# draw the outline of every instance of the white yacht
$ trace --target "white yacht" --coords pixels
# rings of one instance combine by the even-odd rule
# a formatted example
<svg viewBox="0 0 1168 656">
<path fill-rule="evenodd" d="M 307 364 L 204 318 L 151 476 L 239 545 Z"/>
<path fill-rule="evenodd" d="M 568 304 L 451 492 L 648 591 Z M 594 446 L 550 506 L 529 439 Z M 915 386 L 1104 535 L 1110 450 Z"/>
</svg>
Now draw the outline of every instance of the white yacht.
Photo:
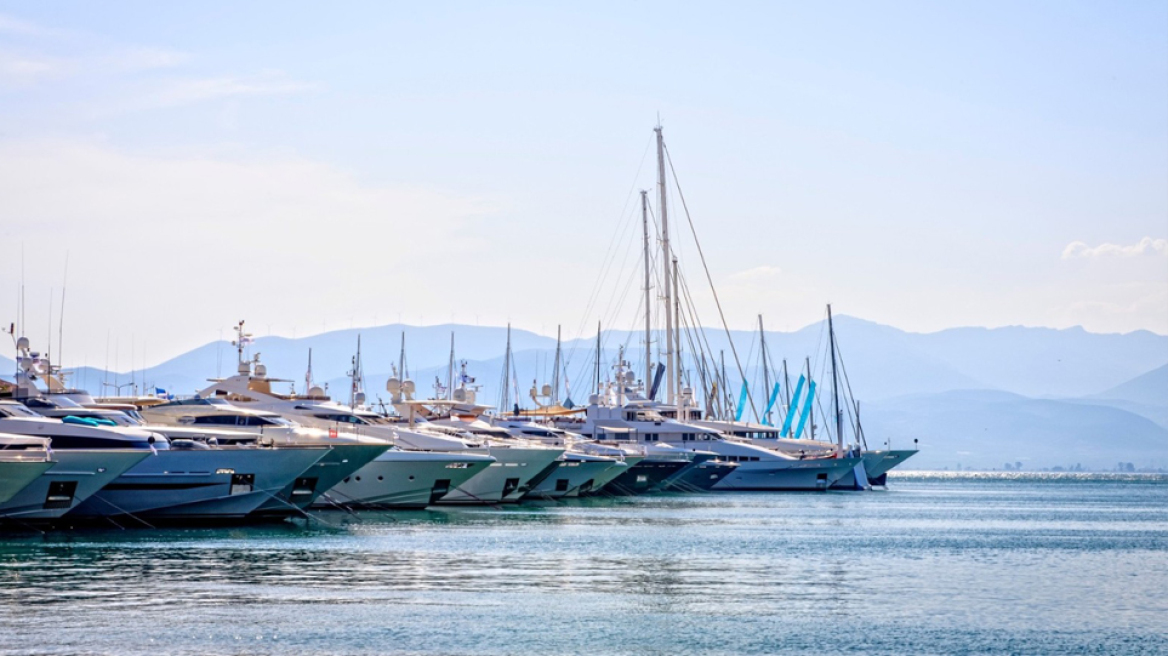
<svg viewBox="0 0 1168 656">
<path fill-rule="evenodd" d="M 474 455 L 464 459 L 452 459 L 441 454 L 411 453 L 396 449 L 386 440 L 342 430 L 304 427 L 279 414 L 231 403 L 221 396 L 208 398 L 194 398 L 141 408 L 141 415 L 155 424 L 193 428 L 204 427 L 232 427 L 241 431 L 254 431 L 281 445 L 295 444 L 329 446 L 344 452 L 353 448 L 361 450 L 364 463 L 347 463 L 321 475 L 320 486 L 323 497 L 311 500 L 321 506 L 339 505 L 361 507 L 422 508 L 446 494 L 451 486 L 463 481 L 492 462 Z"/>
<path fill-rule="evenodd" d="M 643 456 L 627 456 L 622 452 L 617 451 L 607 454 L 586 451 L 573 434 L 551 426 L 546 426 L 527 420 L 515 418 L 501 418 L 495 424 L 516 436 L 550 446 L 566 448 L 564 456 L 552 473 L 528 493 L 528 497 L 541 498 L 557 498 L 586 496 L 600 490 L 641 460 Z"/>
<path fill-rule="evenodd" d="M 604 433 L 612 438 L 648 444 L 662 443 L 688 450 L 714 452 L 719 458 L 738 463 L 738 467 L 714 485 L 713 490 L 763 490 L 806 491 L 825 490 L 850 472 L 859 462 L 858 458 L 802 459 L 757 446 L 746 441 L 726 438 L 719 431 L 666 418 L 654 408 L 654 402 L 639 398 L 631 388 L 632 372 L 622 372 L 622 362 L 618 367 L 618 383 L 610 384 L 603 395 L 595 394 L 590 398 L 581 431 L 585 438 Z"/>
<path fill-rule="evenodd" d="M 332 435 L 349 434 L 391 443 L 398 447 L 383 454 L 371 466 L 385 467 L 387 463 L 400 461 L 427 470 L 412 472 L 407 481 L 415 488 L 406 494 L 390 491 L 374 496 L 381 501 L 371 501 L 365 496 L 381 483 L 401 478 L 388 472 L 359 471 L 333 489 L 340 502 L 351 503 L 348 499 L 359 499 L 358 503 L 419 506 L 420 495 L 417 484 L 432 474 L 434 484 L 424 496 L 429 503 L 483 504 L 518 501 L 561 455 L 564 450 L 537 445 L 477 439 L 469 433 L 433 427 L 424 421 L 428 410 L 406 398 L 413 390 L 412 382 L 391 379 L 386 386 L 405 412 L 405 417 L 385 417 L 364 408 L 364 394 L 360 389 L 360 353 L 354 359 L 352 396 L 350 406 L 335 402 L 319 387 L 311 387 L 305 395 L 275 393 L 272 382 L 287 382 L 269 378 L 258 356 L 246 361 L 240 348 L 237 376 L 215 381 L 200 393 L 201 398 L 225 400 L 239 407 L 276 413 L 303 426 L 317 428 Z"/>
<path fill-rule="evenodd" d="M 173 449 L 308 449 L 318 452 L 318 459 L 284 488 L 274 493 L 250 514 L 255 517 L 280 518 L 300 514 L 326 491 L 388 449 L 389 444 L 348 444 L 300 442 L 279 437 L 294 432 L 297 427 L 277 415 L 267 417 L 242 411 L 238 417 L 209 415 L 197 419 L 212 419 L 201 423 L 188 415 L 179 415 L 178 425 L 151 424 L 134 405 L 98 403 L 87 393 L 77 390 L 64 390 L 22 400 L 24 404 L 42 415 L 62 419 L 69 417 L 144 429 L 165 436 Z M 200 400 L 184 400 L 144 407 L 161 409 L 150 413 L 165 416 L 175 416 L 171 411 L 177 407 L 180 413 L 194 405 L 205 404 Z M 190 419 L 190 425 L 184 425 L 184 418 Z M 269 430 L 267 436 L 262 432 L 266 426 Z"/>
<path fill-rule="evenodd" d="M 69 424 L 40 417 L 21 404 L 10 401 L 0 401 L 0 433 L 35 439 L 43 445 L 56 440 L 79 448 L 62 448 L 51 452 L 52 465 L 37 478 L 23 487 L 0 505 L 0 521 L 37 522 L 57 520 L 151 455 L 153 445 L 149 434 L 137 431 L 127 433 L 85 425 Z"/>
<path fill-rule="evenodd" d="M 48 419 L 29 409 L 24 402 L 34 403 L 43 395 L 36 382 L 40 376 L 52 376 L 53 371 L 30 349 L 27 338 L 17 340 L 17 367 L 13 400 L 0 401 L 0 431 L 50 438 L 53 451 L 59 455 L 71 450 L 112 449 L 130 448 L 149 451 L 148 455 L 69 510 L 70 516 L 90 518 L 124 516 L 143 523 L 175 519 L 241 519 L 273 497 L 323 456 L 320 449 L 211 448 L 186 442 L 173 450 L 166 436 L 135 426 L 118 426 L 116 421 L 68 416 Z"/>
</svg>

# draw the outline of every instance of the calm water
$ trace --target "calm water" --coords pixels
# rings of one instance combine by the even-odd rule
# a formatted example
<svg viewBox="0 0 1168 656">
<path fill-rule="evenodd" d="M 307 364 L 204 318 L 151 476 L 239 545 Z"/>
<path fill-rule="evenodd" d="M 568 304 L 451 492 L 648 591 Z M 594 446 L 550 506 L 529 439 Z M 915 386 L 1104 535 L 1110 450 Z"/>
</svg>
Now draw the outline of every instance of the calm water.
<svg viewBox="0 0 1168 656">
<path fill-rule="evenodd" d="M 470 654 L 943 653 L 947 654 L 1168 653 L 1168 477 L 1093 477 L 921 476 L 893 480 L 890 491 L 865 494 L 714 494 L 548 503 L 512 508 L 399 513 L 321 514 L 324 524 L 221 530 L 96 531 L 0 537 L 0 654 Z"/>
</svg>

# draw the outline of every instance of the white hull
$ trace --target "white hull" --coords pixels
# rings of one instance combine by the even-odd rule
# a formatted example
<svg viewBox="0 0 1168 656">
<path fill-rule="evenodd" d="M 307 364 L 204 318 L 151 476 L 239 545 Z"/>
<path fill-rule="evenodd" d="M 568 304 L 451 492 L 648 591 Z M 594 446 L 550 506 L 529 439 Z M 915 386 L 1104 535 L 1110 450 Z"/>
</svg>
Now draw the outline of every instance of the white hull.
<svg viewBox="0 0 1168 656">
<path fill-rule="evenodd" d="M 555 470 L 528 494 L 528 498 L 572 498 L 598 489 L 608 482 L 609 478 L 602 484 L 597 484 L 597 479 L 621 463 L 612 460 L 592 459 L 574 459 L 569 455 L 567 460 L 559 462 Z"/>
<path fill-rule="evenodd" d="M 792 461 L 776 460 L 752 462 L 740 462 L 736 470 L 713 486 L 715 490 L 803 491 L 821 491 L 827 489 L 843 477 L 849 474 L 860 460 L 856 458 L 797 460 Z"/>
<path fill-rule="evenodd" d="M 45 520 L 59 518 L 91 497 L 126 471 L 151 455 L 150 451 L 100 449 L 96 450 L 61 450 L 53 453 L 54 465 L 38 478 L 0 506 L 0 518 L 9 518 L 15 520 Z"/>
<path fill-rule="evenodd" d="M 44 472 L 53 467 L 54 463 L 50 461 L 33 461 L 0 461 L 0 505 L 10 499 L 41 476 Z"/>
<path fill-rule="evenodd" d="M 378 507 L 408 509 L 419 509 L 427 506 L 485 470 L 493 463 L 493 459 L 484 455 L 394 450 L 387 452 L 340 482 L 326 493 L 323 500 L 315 505 L 321 506 L 337 504 L 358 507 Z"/>
<path fill-rule="evenodd" d="M 340 444 L 326 449 L 324 456 L 298 477 L 295 482 L 260 506 L 255 512 L 266 516 L 296 514 L 313 503 L 323 494 L 388 450 L 388 445 L 350 444 Z"/>
<path fill-rule="evenodd" d="M 277 449 L 224 448 L 205 450 L 167 450 L 146 458 L 74 510 L 70 515 L 88 517 L 130 515 L 148 520 L 173 518 L 196 519 L 239 519 L 256 510 L 288 485 L 325 455 L 325 451 L 315 448 L 283 448 Z"/>
<path fill-rule="evenodd" d="M 559 457 L 563 452 L 559 449 L 508 447 L 494 447 L 489 449 L 472 449 L 478 453 L 489 454 L 498 461 L 467 481 L 457 486 L 438 502 L 442 504 L 483 504 L 518 501 L 529 491 L 531 482 Z"/>
</svg>

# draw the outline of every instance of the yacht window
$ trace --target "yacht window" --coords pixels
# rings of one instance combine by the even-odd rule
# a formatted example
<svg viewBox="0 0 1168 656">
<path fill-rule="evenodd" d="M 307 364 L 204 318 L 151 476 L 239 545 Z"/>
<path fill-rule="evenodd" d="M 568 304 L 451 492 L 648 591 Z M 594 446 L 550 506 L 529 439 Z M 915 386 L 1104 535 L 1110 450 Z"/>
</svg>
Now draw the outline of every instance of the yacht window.
<svg viewBox="0 0 1168 656">
<path fill-rule="evenodd" d="M 193 423 L 199 425 L 216 425 L 225 426 L 223 425 L 233 426 L 237 425 L 237 417 L 234 415 L 209 415 L 205 416 L 197 416 L 193 418 Z"/>
<path fill-rule="evenodd" d="M 39 414 L 23 406 L 14 404 L 10 405 L 7 404 L 0 408 L 0 412 L 2 416 L 13 417 L 40 417 Z"/>
<path fill-rule="evenodd" d="M 369 423 L 358 416 L 338 413 L 336 414 L 320 414 L 314 415 L 316 418 L 334 422 L 354 424 L 367 424 Z"/>
</svg>

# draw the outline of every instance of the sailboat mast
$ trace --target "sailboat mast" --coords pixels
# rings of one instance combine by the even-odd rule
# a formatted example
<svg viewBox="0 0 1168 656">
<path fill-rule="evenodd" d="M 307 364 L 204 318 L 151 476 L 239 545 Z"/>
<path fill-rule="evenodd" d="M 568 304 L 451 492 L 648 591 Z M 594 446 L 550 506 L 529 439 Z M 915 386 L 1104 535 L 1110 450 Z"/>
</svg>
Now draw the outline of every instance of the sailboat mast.
<svg viewBox="0 0 1168 656">
<path fill-rule="evenodd" d="M 764 398 L 768 400 L 771 393 L 770 373 L 767 358 L 767 353 L 762 315 L 758 315 L 760 337 L 760 345 L 762 365 L 764 377 L 764 383 L 763 390 Z M 769 403 L 766 407 L 764 422 L 768 425 L 772 425 L 771 418 L 771 406 Z"/>
<path fill-rule="evenodd" d="M 842 416 L 839 406 L 838 383 L 836 348 L 832 316 L 831 305 L 827 304 L 827 309 L 829 329 L 829 346 L 831 351 L 832 377 L 833 409 L 837 434 L 837 446 L 842 452 L 843 446 L 843 439 Z"/>
<path fill-rule="evenodd" d="M 647 190 L 641 190 L 641 196 L 643 227 L 643 248 L 645 285 L 644 294 L 645 316 L 645 369 L 644 384 L 647 397 L 652 383 L 652 356 L 650 348 L 651 340 L 651 271 L 650 248 L 648 221 L 648 209 Z"/>
<path fill-rule="evenodd" d="M 680 311 L 680 292 L 678 288 L 678 261 L 675 256 L 672 260 L 672 277 L 674 285 L 673 304 L 672 311 L 674 315 L 673 327 L 676 332 L 674 343 L 675 372 L 676 392 L 674 397 L 679 406 L 682 402 L 681 391 L 683 385 L 682 378 L 683 373 L 682 366 L 681 340 L 680 333 L 681 328 Z M 679 412 L 678 418 L 682 417 Z"/>
<path fill-rule="evenodd" d="M 813 405 L 810 414 L 809 436 L 813 441 L 815 437 L 815 424 L 814 407 Z M 809 385 L 812 381 L 811 371 L 809 357 L 805 357 L 806 379 Z M 809 391 L 808 400 L 812 398 Z"/>
<path fill-rule="evenodd" d="M 451 400 L 454 381 L 455 349 L 455 338 L 453 330 L 451 336 L 451 342 L 448 366 L 448 376 L 446 390 L 446 396 L 447 400 Z"/>
<path fill-rule="evenodd" d="M 601 322 L 598 321 L 596 348 L 595 367 L 596 389 L 597 396 L 601 394 L 601 377 L 600 373 L 601 365 Z"/>
<path fill-rule="evenodd" d="M 788 413 L 790 410 L 791 399 L 790 386 L 790 379 L 787 366 L 787 360 L 784 358 L 782 362 L 783 368 L 784 403 Z"/>
<path fill-rule="evenodd" d="M 552 382 L 552 398 L 548 401 L 553 405 L 557 405 L 560 399 L 559 386 L 561 363 L 561 326 L 557 325 L 557 342 L 553 367 Z"/>
<path fill-rule="evenodd" d="M 662 125 L 654 128 L 656 134 L 658 166 L 659 212 L 661 218 L 662 260 L 663 268 L 666 327 L 666 350 L 665 354 L 667 382 L 667 396 L 666 403 L 673 405 L 675 388 L 674 351 L 673 316 L 671 308 L 672 304 L 672 286 L 670 266 L 672 259 L 669 238 L 664 148 Z"/>
</svg>

